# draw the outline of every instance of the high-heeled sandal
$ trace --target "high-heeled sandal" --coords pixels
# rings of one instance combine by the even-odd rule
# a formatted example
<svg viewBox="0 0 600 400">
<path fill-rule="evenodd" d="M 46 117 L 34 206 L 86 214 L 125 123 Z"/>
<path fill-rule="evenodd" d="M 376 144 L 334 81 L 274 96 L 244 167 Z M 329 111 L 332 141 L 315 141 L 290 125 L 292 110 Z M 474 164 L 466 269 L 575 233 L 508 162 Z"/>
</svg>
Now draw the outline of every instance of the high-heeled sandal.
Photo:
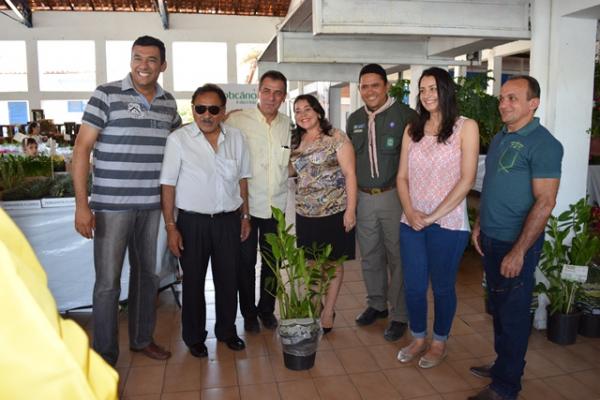
<svg viewBox="0 0 600 400">
<path fill-rule="evenodd" d="M 335 321 L 336 314 L 334 310 L 333 314 L 332 323 L 332 327 L 322 327 L 323 331 L 323 335 L 324 334 L 330 333 L 333 328 L 333 324 Z"/>
</svg>

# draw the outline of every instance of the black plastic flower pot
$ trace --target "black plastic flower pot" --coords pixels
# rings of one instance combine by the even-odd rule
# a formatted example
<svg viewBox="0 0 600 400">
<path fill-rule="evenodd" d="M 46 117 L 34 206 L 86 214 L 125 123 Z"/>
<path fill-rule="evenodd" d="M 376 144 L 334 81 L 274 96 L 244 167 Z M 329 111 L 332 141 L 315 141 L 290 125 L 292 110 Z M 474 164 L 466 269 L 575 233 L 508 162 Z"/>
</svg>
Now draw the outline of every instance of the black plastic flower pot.
<svg viewBox="0 0 600 400">
<path fill-rule="evenodd" d="M 285 367 L 292 370 L 306 370 L 314 367 L 315 357 L 322 331 L 318 320 L 311 318 L 306 318 L 302 319 L 282 319 L 279 324 L 278 331 L 282 346 Z"/>
<path fill-rule="evenodd" d="M 547 338 L 552 342 L 562 345 L 567 345 L 575 343 L 577 335 L 580 317 L 582 313 L 578 312 L 570 314 L 557 313 L 552 314 L 548 314 L 547 329 Z"/>
<path fill-rule="evenodd" d="M 578 333 L 583 336 L 587 337 L 596 338 L 600 337 L 600 315 L 595 315 L 587 313 L 583 313 L 580 320 Z"/>
<path fill-rule="evenodd" d="M 316 352 L 310 355 L 304 356 L 299 356 L 290 354 L 283 352 L 284 360 L 284 365 L 289 369 L 299 371 L 303 370 L 307 370 L 313 367 L 315 362 Z"/>
</svg>

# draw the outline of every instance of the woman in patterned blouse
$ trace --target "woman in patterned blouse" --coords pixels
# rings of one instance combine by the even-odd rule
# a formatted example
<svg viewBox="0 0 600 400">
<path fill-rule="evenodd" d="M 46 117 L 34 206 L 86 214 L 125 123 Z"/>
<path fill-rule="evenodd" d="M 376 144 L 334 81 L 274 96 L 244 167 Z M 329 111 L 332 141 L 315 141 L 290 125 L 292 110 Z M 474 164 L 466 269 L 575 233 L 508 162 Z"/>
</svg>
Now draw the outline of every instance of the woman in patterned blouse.
<svg viewBox="0 0 600 400">
<path fill-rule="evenodd" d="M 335 260 L 343 256 L 354 259 L 355 251 L 354 229 L 356 221 L 356 207 L 357 189 L 354 152 L 351 142 L 343 132 L 333 128 L 325 116 L 325 112 L 316 98 L 311 95 L 302 95 L 297 97 L 294 103 L 294 111 L 297 127 L 292 134 L 292 148 L 291 165 L 297 174 L 296 195 L 296 229 L 299 245 L 309 249 L 315 242 L 318 247 L 331 243 L 333 249 L 330 259 Z M 334 307 L 343 279 L 343 267 L 339 265 L 326 295 L 326 299 L 321 315 L 321 321 L 325 334 L 332 329 L 335 316 Z"/>
</svg>

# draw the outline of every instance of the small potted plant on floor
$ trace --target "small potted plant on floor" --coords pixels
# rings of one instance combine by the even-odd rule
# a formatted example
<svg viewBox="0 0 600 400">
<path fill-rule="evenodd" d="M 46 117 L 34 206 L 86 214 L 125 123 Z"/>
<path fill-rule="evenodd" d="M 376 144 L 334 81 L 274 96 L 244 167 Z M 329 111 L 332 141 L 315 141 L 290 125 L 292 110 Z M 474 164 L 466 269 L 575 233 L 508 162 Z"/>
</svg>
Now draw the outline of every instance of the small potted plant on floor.
<svg viewBox="0 0 600 400">
<path fill-rule="evenodd" d="M 316 352 L 322 332 L 319 321 L 319 317 L 321 309 L 321 299 L 327 291 L 330 283 L 335 274 L 336 264 L 343 262 L 343 258 L 332 263 L 329 259 L 332 249 L 331 244 L 321 248 L 306 249 L 297 247 L 295 235 L 291 233 L 292 225 L 287 226 L 283 212 L 273 206 L 272 213 L 277 222 L 277 233 L 266 234 L 266 239 L 272 250 L 272 256 L 267 257 L 267 262 L 274 274 L 274 278 L 270 283 L 273 294 L 277 300 L 281 319 L 278 331 L 283 349 L 284 363 L 287 368 L 294 370 L 303 370 L 311 368 L 314 364 Z M 307 261 L 307 255 L 312 259 Z"/>
<path fill-rule="evenodd" d="M 583 285 L 581 295 L 577 302 L 577 306 L 581 309 L 582 314 L 579 326 L 579 334 L 586 337 L 600 337 L 600 266 L 593 264 L 590 269 L 587 282 Z"/>
<path fill-rule="evenodd" d="M 540 266 L 540 270 L 547 279 L 547 283 L 540 282 L 536 288 L 539 292 L 547 295 L 549 299 L 547 336 L 549 340 L 559 344 L 571 344 L 575 342 L 581 313 L 575 306 L 576 299 L 582 294 L 582 285 L 587 279 L 588 266 L 600 250 L 600 239 L 590 232 L 589 227 L 591 208 L 583 198 L 557 217 L 551 216 L 548 222 L 547 229 L 549 240 L 545 240 Z M 570 239 L 570 243 L 565 242 Z"/>
</svg>

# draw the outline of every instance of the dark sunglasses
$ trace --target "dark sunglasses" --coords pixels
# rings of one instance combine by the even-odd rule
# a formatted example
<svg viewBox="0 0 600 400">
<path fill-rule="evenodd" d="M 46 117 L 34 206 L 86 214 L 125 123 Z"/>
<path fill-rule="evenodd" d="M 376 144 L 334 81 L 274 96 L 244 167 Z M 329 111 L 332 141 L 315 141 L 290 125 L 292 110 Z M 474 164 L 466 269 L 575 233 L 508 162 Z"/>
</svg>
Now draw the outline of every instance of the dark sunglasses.
<svg viewBox="0 0 600 400">
<path fill-rule="evenodd" d="M 199 115 L 205 114 L 204 113 L 208 110 L 208 112 L 212 115 L 216 115 L 220 113 L 221 109 L 221 107 L 213 105 L 209 106 L 201 105 L 195 105 L 194 108 L 195 112 Z"/>
</svg>

